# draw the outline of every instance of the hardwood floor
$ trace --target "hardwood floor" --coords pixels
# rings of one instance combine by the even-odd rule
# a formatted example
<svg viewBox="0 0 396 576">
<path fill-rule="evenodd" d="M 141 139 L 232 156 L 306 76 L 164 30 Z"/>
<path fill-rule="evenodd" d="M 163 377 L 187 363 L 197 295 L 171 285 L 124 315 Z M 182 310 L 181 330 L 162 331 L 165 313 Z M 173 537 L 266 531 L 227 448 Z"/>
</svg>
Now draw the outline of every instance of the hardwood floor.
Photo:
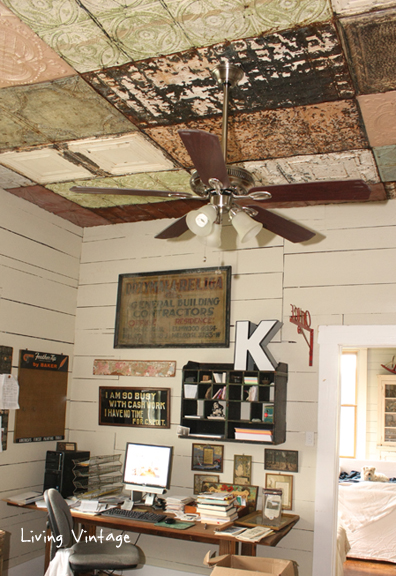
<svg viewBox="0 0 396 576">
<path fill-rule="evenodd" d="M 344 576 L 366 576 L 370 575 L 377 576 L 396 576 L 396 564 L 384 562 L 377 562 L 361 560 L 347 560 L 344 564 Z"/>
</svg>

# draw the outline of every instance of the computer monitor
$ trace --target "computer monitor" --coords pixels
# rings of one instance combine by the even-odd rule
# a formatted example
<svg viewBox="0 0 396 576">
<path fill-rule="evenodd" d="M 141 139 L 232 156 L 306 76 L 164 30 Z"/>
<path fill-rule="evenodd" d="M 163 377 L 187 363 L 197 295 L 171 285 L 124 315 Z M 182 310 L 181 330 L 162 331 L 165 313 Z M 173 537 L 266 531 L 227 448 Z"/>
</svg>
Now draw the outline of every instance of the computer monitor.
<svg viewBox="0 0 396 576">
<path fill-rule="evenodd" d="M 156 494 L 163 494 L 167 488 L 169 488 L 172 454 L 173 448 L 169 446 L 153 445 L 128 442 L 126 446 L 123 477 L 123 482 L 127 490 L 135 491 L 145 493 L 145 504 L 152 505 Z"/>
</svg>

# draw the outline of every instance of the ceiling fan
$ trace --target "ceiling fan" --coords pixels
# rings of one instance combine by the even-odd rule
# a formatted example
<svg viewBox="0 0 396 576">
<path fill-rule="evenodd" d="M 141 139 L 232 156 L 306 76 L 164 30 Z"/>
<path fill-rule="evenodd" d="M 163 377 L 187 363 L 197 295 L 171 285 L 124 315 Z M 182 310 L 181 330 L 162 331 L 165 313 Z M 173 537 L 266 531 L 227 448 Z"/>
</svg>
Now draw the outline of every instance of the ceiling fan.
<svg viewBox="0 0 396 576">
<path fill-rule="evenodd" d="M 197 235 L 200 240 L 209 245 L 219 247 L 221 243 L 221 226 L 223 217 L 228 217 L 242 242 L 246 241 L 258 234 L 262 227 L 292 242 L 301 242 L 311 239 L 316 233 L 300 225 L 265 209 L 262 204 L 271 197 L 278 202 L 305 201 L 361 201 L 369 199 L 371 190 L 363 180 L 308 182 L 282 185 L 254 186 L 254 179 L 250 172 L 240 167 L 227 165 L 228 114 L 229 88 L 235 86 L 242 78 L 244 74 L 240 67 L 224 61 L 211 72 L 223 89 L 222 137 L 220 141 L 217 135 L 200 130 L 178 130 L 179 134 L 195 168 L 190 180 L 190 186 L 194 193 L 151 190 L 102 188 L 94 187 L 72 187 L 71 191 L 80 193 L 162 197 L 195 200 L 208 202 L 196 210 L 191 210 L 154 237 L 161 239 L 167 239 L 179 237 L 189 229 Z"/>
</svg>

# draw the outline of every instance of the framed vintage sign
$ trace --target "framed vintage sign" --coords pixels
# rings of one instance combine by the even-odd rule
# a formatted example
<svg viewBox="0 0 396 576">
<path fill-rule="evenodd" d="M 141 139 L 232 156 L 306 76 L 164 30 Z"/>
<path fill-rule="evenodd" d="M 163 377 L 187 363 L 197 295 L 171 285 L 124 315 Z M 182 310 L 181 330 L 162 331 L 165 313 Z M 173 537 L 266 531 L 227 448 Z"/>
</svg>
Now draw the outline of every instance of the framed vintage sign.
<svg viewBox="0 0 396 576">
<path fill-rule="evenodd" d="M 104 387 L 99 387 L 99 425 L 124 426 L 154 428 L 170 428 L 170 388 Z"/>
<path fill-rule="evenodd" d="M 114 343 L 114 348 L 217 347 L 229 347 L 229 337 L 231 267 L 222 267 L 135 274 L 124 274 L 119 276 Z"/>
</svg>

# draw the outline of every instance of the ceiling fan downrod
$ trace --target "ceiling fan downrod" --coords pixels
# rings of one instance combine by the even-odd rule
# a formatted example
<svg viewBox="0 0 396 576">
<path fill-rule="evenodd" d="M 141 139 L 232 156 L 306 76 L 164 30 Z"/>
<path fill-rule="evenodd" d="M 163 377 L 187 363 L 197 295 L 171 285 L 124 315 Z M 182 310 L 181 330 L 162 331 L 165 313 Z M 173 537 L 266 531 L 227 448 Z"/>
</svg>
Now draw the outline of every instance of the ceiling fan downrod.
<svg viewBox="0 0 396 576">
<path fill-rule="evenodd" d="M 223 88 L 223 99 L 222 122 L 222 134 L 221 145 L 224 159 L 227 163 L 228 124 L 229 96 L 229 91 L 230 87 L 234 87 L 243 78 L 244 74 L 241 68 L 227 61 L 226 61 L 216 66 L 212 71 L 212 74 L 217 81 Z"/>
</svg>

